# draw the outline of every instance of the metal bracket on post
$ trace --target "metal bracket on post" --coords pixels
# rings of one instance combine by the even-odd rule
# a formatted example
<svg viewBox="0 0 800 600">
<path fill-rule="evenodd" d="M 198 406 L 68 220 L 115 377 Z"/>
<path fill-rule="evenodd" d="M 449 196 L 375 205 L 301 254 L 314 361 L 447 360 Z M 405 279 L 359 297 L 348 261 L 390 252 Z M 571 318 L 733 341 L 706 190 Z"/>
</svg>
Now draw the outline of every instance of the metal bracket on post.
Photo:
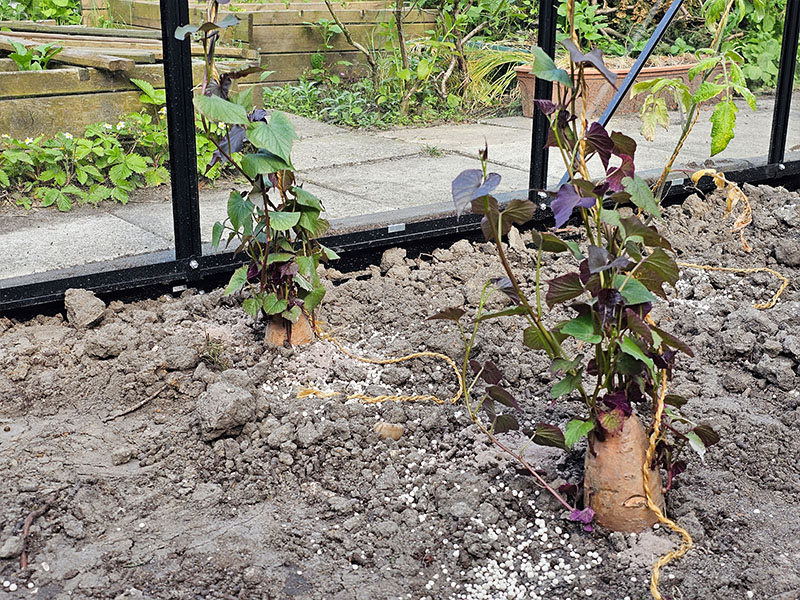
<svg viewBox="0 0 800 600">
<path fill-rule="evenodd" d="M 170 158 L 170 175 L 172 195 L 176 261 L 192 259 L 201 255 L 201 244 L 198 183 L 196 156 L 195 123 L 192 90 L 193 86 L 190 39 L 178 40 L 174 34 L 178 27 L 189 23 L 189 13 L 188 0 L 160 0 L 168 133 Z"/>
<path fill-rule="evenodd" d="M 549 121 L 546 115 L 534 107 L 532 122 L 532 137 L 530 163 L 528 199 L 539 204 L 537 192 L 547 187 L 548 162 L 549 154 L 546 146 L 549 128 Z M 549 56 L 553 58 L 555 54 L 555 47 L 557 23 L 557 14 L 554 0 L 540 0 L 539 7 L 538 46 Z M 534 98 L 539 99 L 552 99 L 553 83 L 537 77 L 535 81 Z"/>
<path fill-rule="evenodd" d="M 800 0 L 787 0 L 779 68 L 768 157 L 768 164 L 775 164 L 784 162 L 792 96 L 792 91 L 797 60 L 797 56 L 800 33 Z"/>
</svg>

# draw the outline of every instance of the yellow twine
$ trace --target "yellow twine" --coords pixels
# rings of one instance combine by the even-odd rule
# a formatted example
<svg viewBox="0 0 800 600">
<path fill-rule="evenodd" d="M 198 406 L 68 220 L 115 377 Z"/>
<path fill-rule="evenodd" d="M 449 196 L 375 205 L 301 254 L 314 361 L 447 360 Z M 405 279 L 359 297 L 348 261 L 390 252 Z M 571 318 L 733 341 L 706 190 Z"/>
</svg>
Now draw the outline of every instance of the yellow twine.
<svg viewBox="0 0 800 600">
<path fill-rule="evenodd" d="M 458 381 L 457 393 L 445 401 L 432 394 L 409 395 L 392 395 L 370 396 L 362 394 L 350 394 L 345 398 L 359 400 L 368 404 L 375 404 L 389 401 L 406 402 L 432 401 L 438 404 L 444 404 L 448 401 L 452 404 L 457 403 L 461 396 L 463 387 L 463 380 L 460 372 L 455 362 L 449 357 L 440 353 L 426 351 L 413 353 L 402 357 L 385 359 L 377 359 L 359 356 L 349 351 L 334 337 L 323 330 L 317 321 L 313 327 L 319 337 L 334 344 L 342 353 L 358 361 L 370 364 L 381 365 L 394 364 L 418 358 L 431 357 L 443 360 L 452 368 Z M 311 388 L 304 388 L 298 393 L 297 398 L 307 397 L 312 395 L 325 398 L 337 396 L 340 392 L 325 392 Z"/>
<path fill-rule="evenodd" d="M 790 281 L 787 277 L 776 271 L 766 267 L 744 268 L 737 268 L 702 265 L 692 263 L 678 262 L 678 266 L 688 268 L 692 268 L 709 271 L 719 271 L 743 274 L 759 272 L 766 272 L 776 277 L 782 281 L 781 285 L 770 301 L 763 303 L 754 303 L 754 308 L 761 310 L 769 309 L 775 306 L 780 296 L 788 286 Z"/>
<path fill-rule="evenodd" d="M 660 522 L 682 537 L 681 546 L 676 550 L 660 557 L 652 567 L 650 588 L 651 594 L 655 600 L 663 600 L 658 588 L 661 569 L 668 563 L 685 555 L 693 547 L 693 541 L 689 533 L 673 521 L 665 517 L 661 509 L 652 499 L 649 482 L 650 470 L 658 439 L 660 435 L 661 420 L 664 412 L 664 403 L 667 391 L 667 370 L 662 371 L 660 392 L 657 398 L 653 424 L 653 429 L 649 439 L 649 444 L 644 463 L 642 466 L 644 483 L 644 489 L 648 507 L 653 511 Z M 783 283 L 768 303 L 754 304 L 755 309 L 765 310 L 774 307 L 780 296 L 789 284 L 789 279 L 780 273 L 767 267 L 743 268 L 720 267 L 679 262 L 678 266 L 710 271 L 719 271 L 744 274 L 758 272 L 767 272 L 780 279 Z M 647 314 L 647 320 L 650 324 L 654 324 L 651 316 Z"/>
<path fill-rule="evenodd" d="M 660 557 L 652 567 L 650 588 L 651 594 L 655 600 L 663 600 L 658 588 L 661 569 L 668 563 L 685 555 L 693 545 L 693 540 L 688 532 L 663 514 L 661 508 L 654 502 L 650 492 L 649 480 L 650 476 L 650 466 L 652 462 L 660 432 L 661 421 L 664 409 L 664 402 L 667 390 L 667 371 L 663 370 L 661 381 L 661 389 L 657 399 L 652 432 L 649 440 L 649 444 L 644 463 L 642 467 L 644 483 L 644 489 L 648 507 L 653 511 L 660 522 L 668 527 L 674 532 L 682 536 L 682 542 L 680 548 Z"/>
</svg>

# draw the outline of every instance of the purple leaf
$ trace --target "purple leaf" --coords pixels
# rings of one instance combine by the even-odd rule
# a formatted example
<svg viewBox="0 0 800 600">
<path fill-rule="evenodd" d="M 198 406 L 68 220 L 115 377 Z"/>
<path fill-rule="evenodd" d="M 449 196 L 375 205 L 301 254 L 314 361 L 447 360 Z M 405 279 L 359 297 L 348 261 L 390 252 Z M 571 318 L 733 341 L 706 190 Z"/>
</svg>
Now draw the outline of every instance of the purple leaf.
<svg viewBox="0 0 800 600">
<path fill-rule="evenodd" d="M 497 366 L 491 361 L 486 361 L 483 366 L 483 370 L 481 377 L 485 382 L 491 385 L 495 385 L 499 383 L 502 378 L 502 374 Z"/>
<path fill-rule="evenodd" d="M 591 208 L 596 202 L 596 198 L 592 197 L 580 197 L 573 185 L 568 183 L 562 185 L 559 189 L 556 197 L 551 204 L 555 219 L 555 227 L 560 228 L 568 221 L 576 207 Z"/>
<path fill-rule="evenodd" d="M 635 173 L 635 166 L 632 157 L 627 155 L 620 155 L 621 161 L 620 166 L 609 168 L 607 172 L 606 182 L 609 188 L 615 192 L 620 192 L 624 190 L 622 180 L 627 177 L 633 177 Z"/>
<path fill-rule="evenodd" d="M 614 154 L 618 156 L 626 155 L 634 159 L 637 146 L 636 141 L 623 133 L 614 131 L 609 135 L 614 145 Z"/>
<path fill-rule="evenodd" d="M 533 101 L 535 106 L 544 114 L 548 116 L 554 114 L 558 106 L 553 102 L 549 100 L 543 99 L 534 99 Z"/>
<path fill-rule="evenodd" d="M 588 53 L 583 54 L 571 39 L 566 39 L 561 42 L 564 47 L 569 51 L 572 61 L 578 64 L 590 64 L 596 68 L 609 82 L 616 90 L 616 83 L 617 75 L 610 71 L 606 66 L 604 62 L 602 52 L 596 47 Z"/>
<path fill-rule="evenodd" d="M 474 200 L 489 194 L 500 184 L 501 177 L 498 173 L 489 173 L 484 182 L 482 170 L 478 169 L 471 169 L 464 171 L 455 178 L 451 185 L 452 196 L 457 212 L 457 216 L 460 216 L 469 204 Z"/>
<path fill-rule="evenodd" d="M 603 288 L 598 292 L 596 308 L 601 318 L 603 324 L 616 321 L 619 311 L 624 303 L 623 295 L 616 288 Z"/>
<path fill-rule="evenodd" d="M 429 317 L 425 320 L 449 320 L 457 322 L 465 313 L 463 309 L 455 307 L 451 307 L 440 311 Z"/>
<path fill-rule="evenodd" d="M 516 306 L 521 304 L 521 300 L 509 277 L 505 276 L 504 277 L 494 278 L 490 280 L 496 287 L 500 291 L 506 294 Z"/>
<path fill-rule="evenodd" d="M 260 267 L 257 263 L 253 262 L 249 266 L 247 272 L 247 281 L 252 282 L 256 280 L 259 276 L 260 272 Z"/>
<path fill-rule="evenodd" d="M 228 136 L 224 137 L 219 143 L 220 147 L 214 151 L 212 158 L 206 170 L 206 174 L 218 161 L 224 164 L 228 161 L 226 157 L 235 152 L 239 152 L 247 139 L 246 129 L 240 125 L 234 125 L 230 127 Z M 230 148 L 227 146 L 230 139 Z"/>
<path fill-rule="evenodd" d="M 601 399 L 603 403 L 613 410 L 614 409 L 618 409 L 627 417 L 632 414 L 632 408 L 627 398 L 627 394 L 625 390 L 617 390 L 607 394 Z"/>
<path fill-rule="evenodd" d="M 513 408 L 519 412 L 521 412 L 518 402 L 511 394 L 499 386 L 495 385 L 491 385 L 487 390 L 488 395 L 495 401 L 508 407 Z"/>
<path fill-rule="evenodd" d="M 677 354 L 677 350 L 669 350 L 660 354 L 653 352 L 647 354 L 652 358 L 655 365 L 658 369 L 666 369 L 671 371 L 674 365 L 675 358 Z"/>
<path fill-rule="evenodd" d="M 713 445 L 719 442 L 721 438 L 719 435 L 711 426 L 703 424 L 694 427 L 693 431 L 702 441 L 706 447 Z"/>
<path fill-rule="evenodd" d="M 511 415 L 505 414 L 501 414 L 496 417 L 493 425 L 494 433 L 498 434 L 507 432 L 513 430 L 519 430 L 519 424 L 516 418 Z"/>
<path fill-rule="evenodd" d="M 604 169 L 608 169 L 608 164 L 611 157 L 614 152 L 614 142 L 601 124 L 595 122 L 587 129 L 586 138 L 600 157 Z"/>
<path fill-rule="evenodd" d="M 566 446 L 563 433 L 559 427 L 545 423 L 537 423 L 536 426 L 535 432 L 532 438 L 533 443 L 543 446 L 554 447 L 562 449 L 566 449 Z"/>
<path fill-rule="evenodd" d="M 569 273 L 548 281 L 548 290 L 545 298 L 547 305 L 551 308 L 555 305 L 575 298 L 583 294 L 585 290 L 581 282 L 580 276 L 576 273 Z"/>
<path fill-rule="evenodd" d="M 587 526 L 590 526 L 594 519 L 595 515 L 594 511 L 589 507 L 582 510 L 573 509 L 570 515 L 570 520 L 572 521 L 581 523 Z M 590 531 L 593 529 L 588 529 L 584 528 L 588 531 Z"/>
<path fill-rule="evenodd" d="M 625 308 L 625 316 L 627 328 L 629 329 L 643 340 L 650 346 L 653 344 L 652 334 L 647 324 L 641 319 L 637 313 L 629 308 Z"/>
</svg>

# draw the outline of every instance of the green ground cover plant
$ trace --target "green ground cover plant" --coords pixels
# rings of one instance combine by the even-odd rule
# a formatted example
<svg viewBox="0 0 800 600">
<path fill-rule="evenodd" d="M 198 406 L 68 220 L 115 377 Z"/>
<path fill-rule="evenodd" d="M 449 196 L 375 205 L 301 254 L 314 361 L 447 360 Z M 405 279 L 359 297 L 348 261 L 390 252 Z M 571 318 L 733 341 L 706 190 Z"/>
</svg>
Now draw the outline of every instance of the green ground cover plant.
<svg viewBox="0 0 800 600">
<path fill-rule="evenodd" d="M 81 0 L 0 0 L 0 20 L 54 20 L 59 24 L 79 24 L 81 20 Z"/>
<path fill-rule="evenodd" d="M 163 90 L 155 90 L 147 82 L 132 80 L 143 89 L 141 101 L 152 108 L 126 115 L 116 123 L 96 123 L 88 126 L 81 137 L 65 131 L 53 137 L 38 136 L 34 138 L 17 139 L 0 134 L 0 203 L 4 200 L 25 208 L 54 206 L 61 211 L 71 210 L 74 206 L 95 205 L 108 200 L 125 204 L 135 189 L 160 185 L 169 182 L 168 163 L 169 158 Z M 217 179 L 227 167 L 213 159 L 216 147 L 199 127 L 196 137 L 198 173 L 209 180 Z M 209 123 L 209 134 L 218 136 L 223 129 L 218 122 Z"/>
</svg>

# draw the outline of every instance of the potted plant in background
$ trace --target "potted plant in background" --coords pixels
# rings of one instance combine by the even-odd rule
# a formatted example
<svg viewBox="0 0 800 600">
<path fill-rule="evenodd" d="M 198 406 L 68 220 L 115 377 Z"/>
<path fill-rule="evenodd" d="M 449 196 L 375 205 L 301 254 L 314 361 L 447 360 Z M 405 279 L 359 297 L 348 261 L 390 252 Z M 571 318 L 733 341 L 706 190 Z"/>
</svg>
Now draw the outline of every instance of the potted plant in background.
<svg viewBox="0 0 800 600">
<path fill-rule="evenodd" d="M 585 44 L 600 49 L 606 58 L 606 64 L 619 82 L 627 76 L 635 60 L 634 55 L 640 51 L 646 41 L 642 36 L 637 43 L 623 45 L 616 36 L 625 37 L 610 29 L 607 13 L 597 5 L 590 4 L 585 0 L 574 3 L 574 28 L 577 36 Z M 692 77 L 691 69 L 696 69 L 700 60 L 688 44 L 679 37 L 666 54 L 652 56 L 637 77 L 638 83 L 664 79 L 682 83 L 692 94 L 699 87 L 700 81 Z M 616 89 L 598 69 L 589 68 L 584 71 L 584 84 L 587 88 L 587 113 L 590 118 L 599 116 L 614 96 Z M 515 67 L 524 116 L 532 118 L 534 110 L 533 100 L 536 75 L 531 64 L 523 64 Z M 646 99 L 632 94 L 622 100 L 617 109 L 617 114 L 629 114 L 641 111 Z M 664 111 L 680 107 L 680 100 L 672 96 L 664 96 Z M 560 54 L 555 61 L 558 67 L 568 66 L 569 57 L 565 54 Z M 557 13 L 566 22 L 567 2 L 562 2 Z M 568 38 L 567 34 L 559 33 L 559 41 Z"/>
</svg>

